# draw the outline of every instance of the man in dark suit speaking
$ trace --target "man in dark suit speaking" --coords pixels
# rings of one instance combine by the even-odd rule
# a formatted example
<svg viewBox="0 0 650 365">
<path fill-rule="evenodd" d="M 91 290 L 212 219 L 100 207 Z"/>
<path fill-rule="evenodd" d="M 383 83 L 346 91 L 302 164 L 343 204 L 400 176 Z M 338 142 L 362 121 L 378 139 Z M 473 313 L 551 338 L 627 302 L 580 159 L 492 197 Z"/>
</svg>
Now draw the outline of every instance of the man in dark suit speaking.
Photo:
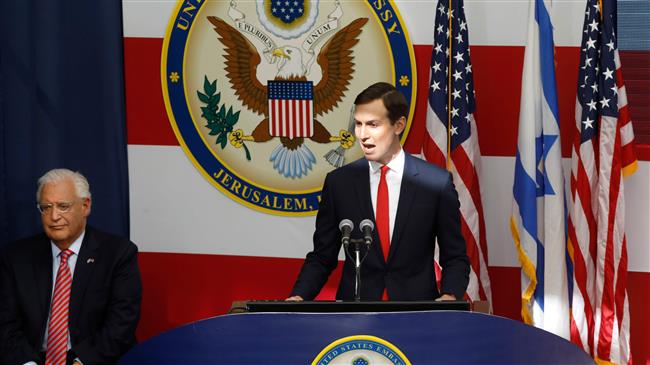
<svg viewBox="0 0 650 365">
<path fill-rule="evenodd" d="M 314 249 L 308 254 L 288 300 L 312 300 L 319 292 L 338 263 L 342 235 L 338 224 L 346 218 L 358 225 L 364 218 L 374 221 L 373 243 L 361 269 L 362 284 L 360 290 L 361 300 L 449 300 L 462 299 L 468 283 L 469 265 L 464 240 L 461 234 L 458 196 L 450 173 L 404 152 L 400 144 L 400 136 L 406 125 L 408 105 L 403 95 L 388 83 L 377 83 L 362 91 L 355 100 L 355 133 L 365 157 L 329 173 L 325 180 L 313 238 Z M 355 272 L 353 261 L 346 259 L 336 297 L 342 300 L 354 300 Z M 440 248 L 439 259 L 442 269 L 441 292 L 437 289 L 434 265 L 434 249 L 436 238 Z"/>
<path fill-rule="evenodd" d="M 85 224 L 91 209 L 91 197 L 87 180 L 81 174 L 65 169 L 50 170 L 38 180 L 37 204 L 45 233 L 12 243 L 3 251 L 0 260 L 0 364 L 44 364 L 52 365 L 77 364 L 90 365 L 115 363 L 136 341 L 135 330 L 140 316 L 141 282 L 137 262 L 137 247 L 129 240 L 103 233 Z"/>
</svg>

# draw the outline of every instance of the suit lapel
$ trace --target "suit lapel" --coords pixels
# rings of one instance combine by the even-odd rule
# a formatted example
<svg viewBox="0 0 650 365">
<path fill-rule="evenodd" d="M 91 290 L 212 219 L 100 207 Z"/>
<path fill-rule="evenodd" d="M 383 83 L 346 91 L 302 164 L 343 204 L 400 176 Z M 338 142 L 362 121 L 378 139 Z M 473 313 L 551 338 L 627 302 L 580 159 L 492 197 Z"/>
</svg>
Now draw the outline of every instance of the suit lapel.
<svg viewBox="0 0 650 365">
<path fill-rule="evenodd" d="M 42 318 L 41 323 L 45 323 L 45 320 L 49 314 L 50 303 L 51 299 L 53 284 L 53 264 L 52 249 L 50 241 L 43 235 L 41 242 L 37 245 L 38 253 L 34 262 L 34 273 L 38 294 L 38 299 L 40 306 L 40 310 L 39 314 Z"/>
<path fill-rule="evenodd" d="M 355 193 L 358 198 L 358 205 L 361 209 L 362 217 L 372 220 L 376 227 L 375 215 L 371 197 L 370 185 L 369 164 L 367 160 L 362 159 L 357 161 L 358 165 L 355 170 L 356 174 L 354 180 Z M 370 249 L 380 258 L 383 263 L 384 261 L 378 234 L 376 228 L 373 231 L 373 243 Z M 359 224 L 361 222 L 355 222 L 355 224 Z"/>
<path fill-rule="evenodd" d="M 402 234 L 407 222 L 416 193 L 417 186 L 416 182 L 418 178 L 419 173 L 413 159 L 415 158 L 405 152 L 405 163 L 400 190 L 400 193 L 397 211 L 392 234 L 388 260 L 390 261 L 399 245 Z"/>
<path fill-rule="evenodd" d="M 372 204 L 370 192 L 369 170 L 369 166 L 367 161 L 364 159 L 359 161 L 359 164 L 355 170 L 356 175 L 355 176 L 354 184 L 356 195 L 359 199 L 358 203 L 363 216 L 370 218 L 374 221 L 374 210 Z"/>
<path fill-rule="evenodd" d="M 89 281 L 96 265 L 95 260 L 98 260 L 97 251 L 99 244 L 95 238 L 92 229 L 87 227 L 76 264 L 72 283 L 70 303 L 70 324 L 76 323 L 83 299 L 86 292 Z"/>
</svg>

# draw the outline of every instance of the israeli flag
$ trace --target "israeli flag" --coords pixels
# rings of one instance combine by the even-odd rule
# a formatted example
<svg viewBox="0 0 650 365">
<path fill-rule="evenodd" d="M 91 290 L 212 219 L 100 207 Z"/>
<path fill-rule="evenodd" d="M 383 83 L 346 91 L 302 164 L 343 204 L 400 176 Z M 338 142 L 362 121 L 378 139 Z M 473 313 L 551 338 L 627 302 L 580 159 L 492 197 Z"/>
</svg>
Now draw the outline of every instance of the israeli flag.
<svg viewBox="0 0 650 365">
<path fill-rule="evenodd" d="M 549 13 L 550 1 L 534 0 L 530 6 L 528 35 L 524 61 L 517 150 L 513 189 L 513 206 L 510 225 L 521 266 L 522 317 L 525 322 L 569 339 L 569 311 L 567 282 L 564 183 L 562 166 L 559 119 L 555 73 L 553 31 Z"/>
</svg>

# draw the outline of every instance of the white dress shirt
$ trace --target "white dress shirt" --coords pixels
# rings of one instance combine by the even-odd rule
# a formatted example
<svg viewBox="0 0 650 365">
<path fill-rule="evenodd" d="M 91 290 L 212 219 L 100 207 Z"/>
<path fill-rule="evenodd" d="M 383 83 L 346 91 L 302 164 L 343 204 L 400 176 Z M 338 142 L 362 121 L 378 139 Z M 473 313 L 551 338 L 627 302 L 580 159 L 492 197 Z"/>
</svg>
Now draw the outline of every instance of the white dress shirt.
<svg viewBox="0 0 650 365">
<path fill-rule="evenodd" d="M 74 273 L 78 256 L 85 233 L 85 230 L 72 244 L 68 249 L 73 252 L 68 259 L 68 264 L 71 274 L 71 279 L 74 279 Z M 52 271 L 53 269 L 51 300 L 53 299 L 55 284 L 56 286 L 56 279 L 61 260 L 60 255 L 62 251 L 51 241 L 52 256 L 53 258 Z M 44 338 L 41 351 L 46 351 L 47 347 L 48 330 L 51 312 L 51 303 L 48 312 L 48 318 L 46 324 Z M 71 347 L 71 343 L 70 334 L 68 331 L 68 343 L 67 345 L 68 351 Z"/>
<path fill-rule="evenodd" d="M 389 169 L 386 174 L 386 181 L 388 189 L 389 201 L 389 234 L 392 238 L 399 199 L 402 179 L 404 170 L 405 160 L 405 154 L 402 148 L 400 150 L 396 157 L 387 164 Z M 375 161 L 369 161 L 370 189 L 373 208 L 376 218 L 378 187 L 381 175 L 381 170 L 382 164 Z"/>
</svg>

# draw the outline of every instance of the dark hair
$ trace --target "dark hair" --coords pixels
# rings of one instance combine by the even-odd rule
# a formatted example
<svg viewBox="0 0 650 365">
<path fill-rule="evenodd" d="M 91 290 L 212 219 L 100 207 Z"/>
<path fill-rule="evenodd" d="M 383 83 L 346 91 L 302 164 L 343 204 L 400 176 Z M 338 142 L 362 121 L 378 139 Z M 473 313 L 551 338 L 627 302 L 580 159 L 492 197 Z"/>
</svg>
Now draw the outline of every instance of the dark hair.
<svg viewBox="0 0 650 365">
<path fill-rule="evenodd" d="M 388 114 L 391 124 L 395 124 L 401 117 L 407 118 L 408 114 L 408 105 L 406 99 L 403 94 L 396 89 L 393 85 L 385 82 L 378 82 L 368 87 L 359 94 L 357 96 L 354 102 L 354 105 L 360 105 L 367 104 L 378 99 L 382 99 L 384 106 L 388 110 Z"/>
</svg>

